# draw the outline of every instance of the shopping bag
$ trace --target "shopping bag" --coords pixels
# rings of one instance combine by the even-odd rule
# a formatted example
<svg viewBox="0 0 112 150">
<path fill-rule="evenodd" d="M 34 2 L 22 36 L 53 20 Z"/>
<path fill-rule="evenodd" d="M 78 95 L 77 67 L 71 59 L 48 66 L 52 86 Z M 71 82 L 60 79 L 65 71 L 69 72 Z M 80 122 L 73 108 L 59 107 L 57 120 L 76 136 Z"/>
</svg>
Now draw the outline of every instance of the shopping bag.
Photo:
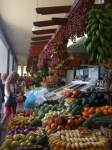
<svg viewBox="0 0 112 150">
<path fill-rule="evenodd" d="M 12 95 L 13 94 L 10 94 L 5 104 L 5 106 L 12 106 L 14 103 L 14 99 Z"/>
</svg>

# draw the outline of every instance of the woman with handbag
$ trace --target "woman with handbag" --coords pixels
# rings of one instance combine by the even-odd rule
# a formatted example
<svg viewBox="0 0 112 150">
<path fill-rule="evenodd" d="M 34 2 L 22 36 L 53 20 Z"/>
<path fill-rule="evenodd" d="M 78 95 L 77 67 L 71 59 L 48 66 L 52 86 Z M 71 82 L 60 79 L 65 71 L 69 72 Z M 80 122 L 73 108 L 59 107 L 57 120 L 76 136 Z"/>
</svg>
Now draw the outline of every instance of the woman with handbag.
<svg viewBox="0 0 112 150">
<path fill-rule="evenodd" d="M 14 116 L 16 113 L 17 102 L 16 100 L 17 96 L 16 91 L 17 91 L 17 87 L 16 83 L 19 77 L 19 74 L 17 72 L 13 72 L 9 74 L 6 80 L 5 85 L 5 113 L 1 121 L 1 123 L 4 127 L 4 124 L 7 119 L 11 113 L 11 111 Z"/>
</svg>

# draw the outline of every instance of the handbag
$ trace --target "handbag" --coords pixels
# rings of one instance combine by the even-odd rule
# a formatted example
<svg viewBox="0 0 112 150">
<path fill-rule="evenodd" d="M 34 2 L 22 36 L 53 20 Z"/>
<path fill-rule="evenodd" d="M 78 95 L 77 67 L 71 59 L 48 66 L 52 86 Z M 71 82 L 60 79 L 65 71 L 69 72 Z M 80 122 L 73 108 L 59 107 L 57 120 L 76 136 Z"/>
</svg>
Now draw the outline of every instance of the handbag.
<svg viewBox="0 0 112 150">
<path fill-rule="evenodd" d="M 12 95 L 13 94 L 10 94 L 5 104 L 5 106 L 12 106 L 14 103 L 14 99 Z"/>
</svg>

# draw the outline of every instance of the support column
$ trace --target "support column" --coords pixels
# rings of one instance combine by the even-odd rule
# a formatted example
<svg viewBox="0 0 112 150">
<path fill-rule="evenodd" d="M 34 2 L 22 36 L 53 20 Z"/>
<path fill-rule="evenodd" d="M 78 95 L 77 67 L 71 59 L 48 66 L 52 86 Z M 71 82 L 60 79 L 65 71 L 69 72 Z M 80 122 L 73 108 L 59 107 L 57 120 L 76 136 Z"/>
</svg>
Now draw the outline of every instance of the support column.
<svg viewBox="0 0 112 150">
<path fill-rule="evenodd" d="M 25 66 L 21 65 L 21 76 L 23 76 L 23 67 Z"/>
</svg>

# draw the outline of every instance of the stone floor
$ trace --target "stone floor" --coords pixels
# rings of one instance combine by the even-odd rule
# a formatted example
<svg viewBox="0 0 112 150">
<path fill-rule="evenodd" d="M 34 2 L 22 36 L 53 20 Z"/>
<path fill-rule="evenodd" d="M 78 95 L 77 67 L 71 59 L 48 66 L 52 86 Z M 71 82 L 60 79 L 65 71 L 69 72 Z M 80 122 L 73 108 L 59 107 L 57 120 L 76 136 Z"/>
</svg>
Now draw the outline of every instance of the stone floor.
<svg viewBox="0 0 112 150">
<path fill-rule="evenodd" d="M 0 132 L 0 147 L 4 141 L 5 138 L 7 134 L 7 130 L 6 126 L 7 128 L 7 124 L 8 120 L 5 125 L 5 129 L 2 129 Z M 0 120 L 1 120 L 1 119 L 0 118 Z"/>
<path fill-rule="evenodd" d="M 5 130 L 1 130 L 0 133 L 0 147 L 2 145 L 7 134 L 7 129 L 3 129 Z"/>
</svg>

